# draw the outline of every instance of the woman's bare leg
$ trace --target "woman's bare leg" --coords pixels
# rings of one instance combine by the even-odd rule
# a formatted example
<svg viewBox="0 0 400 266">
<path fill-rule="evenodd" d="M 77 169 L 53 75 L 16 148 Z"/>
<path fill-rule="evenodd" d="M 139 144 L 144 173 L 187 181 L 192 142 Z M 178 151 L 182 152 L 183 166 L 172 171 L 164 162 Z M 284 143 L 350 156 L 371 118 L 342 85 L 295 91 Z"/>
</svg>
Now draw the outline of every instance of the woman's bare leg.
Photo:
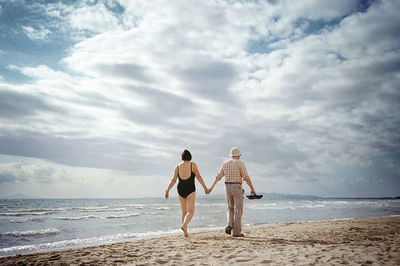
<svg viewBox="0 0 400 266">
<path fill-rule="evenodd" d="M 185 198 L 181 197 L 178 193 L 178 199 L 179 197 L 182 213 L 182 226 L 181 228 L 184 233 L 185 238 L 186 237 L 188 236 L 187 232 L 187 228 L 185 231 L 183 227 L 183 226 L 185 218 L 187 215 L 187 198 Z"/>
<path fill-rule="evenodd" d="M 186 198 L 184 198 L 179 195 L 178 196 L 180 203 L 182 214 L 182 225 L 183 223 L 187 213 L 187 203 Z"/>
<path fill-rule="evenodd" d="M 187 211 L 186 215 L 183 220 L 182 226 L 181 228 L 184 232 L 185 237 L 188 237 L 187 228 L 188 223 L 191 221 L 194 215 L 195 207 L 195 199 L 196 193 L 194 192 L 187 196 L 186 201 Z"/>
</svg>

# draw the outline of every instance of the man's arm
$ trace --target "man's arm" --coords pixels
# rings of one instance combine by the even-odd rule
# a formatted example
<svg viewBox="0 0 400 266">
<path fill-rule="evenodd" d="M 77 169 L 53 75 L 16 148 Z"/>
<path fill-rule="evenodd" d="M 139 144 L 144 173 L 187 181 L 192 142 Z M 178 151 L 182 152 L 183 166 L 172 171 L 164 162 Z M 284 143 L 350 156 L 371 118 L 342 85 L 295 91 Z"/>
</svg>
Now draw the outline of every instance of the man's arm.
<svg viewBox="0 0 400 266">
<path fill-rule="evenodd" d="M 240 173 L 242 177 L 248 185 L 250 187 L 251 191 L 252 194 L 256 194 L 255 190 L 253 186 L 250 178 L 247 172 L 247 170 L 244 163 L 242 162 L 240 162 L 240 168 L 239 166 Z"/>
<path fill-rule="evenodd" d="M 221 168 L 214 181 L 213 185 L 210 187 L 209 192 L 211 192 L 217 183 L 218 182 L 219 182 L 224 175 L 224 171 L 222 165 Z"/>
<path fill-rule="evenodd" d="M 245 181 L 248 185 L 250 187 L 251 191 L 252 194 L 256 194 L 255 190 L 252 184 L 250 177 L 249 176 L 246 180 L 245 178 Z"/>
</svg>

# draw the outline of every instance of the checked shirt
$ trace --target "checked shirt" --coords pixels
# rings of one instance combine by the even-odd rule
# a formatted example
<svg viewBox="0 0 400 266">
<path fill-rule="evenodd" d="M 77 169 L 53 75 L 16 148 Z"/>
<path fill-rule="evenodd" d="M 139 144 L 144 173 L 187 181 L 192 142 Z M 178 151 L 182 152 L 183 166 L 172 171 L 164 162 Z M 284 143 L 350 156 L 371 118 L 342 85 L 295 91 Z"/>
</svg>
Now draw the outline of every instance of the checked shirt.
<svg viewBox="0 0 400 266">
<path fill-rule="evenodd" d="M 217 180 L 221 180 L 224 175 L 225 177 L 225 182 L 229 182 L 242 183 L 243 180 L 248 180 L 249 178 L 246 168 L 243 162 L 240 161 L 232 158 L 224 162 L 223 163 L 219 172 L 216 177 Z"/>
</svg>

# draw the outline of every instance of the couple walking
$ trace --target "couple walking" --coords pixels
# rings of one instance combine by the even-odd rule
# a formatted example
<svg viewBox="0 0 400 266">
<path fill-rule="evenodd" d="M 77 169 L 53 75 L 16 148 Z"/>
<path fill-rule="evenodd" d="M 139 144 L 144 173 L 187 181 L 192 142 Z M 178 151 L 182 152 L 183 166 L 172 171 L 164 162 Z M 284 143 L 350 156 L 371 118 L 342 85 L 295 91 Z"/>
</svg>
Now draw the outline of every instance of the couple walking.
<svg viewBox="0 0 400 266">
<path fill-rule="evenodd" d="M 252 195 L 256 193 L 249 177 L 244 163 L 240 161 L 241 152 L 236 146 L 230 150 L 230 159 L 222 163 L 221 169 L 217 175 L 213 184 L 210 188 L 207 188 L 201 176 L 196 163 L 191 162 L 192 157 L 190 152 L 187 150 L 182 151 L 182 162 L 175 167 L 174 175 L 165 193 L 165 198 L 168 199 L 170 190 L 179 178 L 179 181 L 177 186 L 178 194 L 182 211 L 182 224 L 181 228 L 185 237 L 189 237 L 187 227 L 194 215 L 195 205 L 195 176 L 203 187 L 206 194 L 210 194 L 217 183 L 225 176 L 225 183 L 226 197 L 228 205 L 227 216 L 228 220 L 228 224 L 225 229 L 226 234 L 233 234 L 234 237 L 241 237 L 245 236 L 241 232 L 241 218 L 243 211 L 243 197 L 244 191 L 242 185 L 243 180 L 247 183 L 251 190 Z"/>
</svg>

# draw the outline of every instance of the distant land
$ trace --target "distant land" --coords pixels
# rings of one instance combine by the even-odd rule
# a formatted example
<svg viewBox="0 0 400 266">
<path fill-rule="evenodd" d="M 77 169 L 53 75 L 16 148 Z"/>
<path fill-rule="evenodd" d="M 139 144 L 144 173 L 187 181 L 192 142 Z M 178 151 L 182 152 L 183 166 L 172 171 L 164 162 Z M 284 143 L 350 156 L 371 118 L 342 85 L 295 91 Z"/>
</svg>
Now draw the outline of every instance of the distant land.
<svg viewBox="0 0 400 266">
<path fill-rule="evenodd" d="M 400 196 L 396 197 L 322 197 L 313 195 L 301 194 L 295 194 L 273 193 L 265 193 L 261 192 L 256 194 L 260 195 L 264 195 L 262 199 L 271 200 L 306 200 L 327 199 L 400 199 Z M 210 197 L 217 198 L 225 198 L 225 194 L 219 194 L 215 195 L 211 195 Z M 207 197 L 209 197 L 205 195 L 200 195 L 199 198 Z M 245 193 L 245 195 L 249 195 L 249 193 Z"/>
<path fill-rule="evenodd" d="M 302 194 L 295 194 L 273 193 L 265 193 L 261 192 L 256 194 L 260 195 L 264 195 L 262 199 L 271 200 L 307 200 L 328 199 L 400 199 L 400 196 L 396 197 L 324 197 L 312 195 Z M 197 196 L 197 197 L 202 198 L 208 197 L 217 198 L 225 198 L 225 194 L 215 194 L 217 195 L 212 195 L 208 196 L 204 195 Z M 245 193 L 245 195 L 249 195 L 249 193 Z"/>
<path fill-rule="evenodd" d="M 261 199 L 274 200 L 287 200 L 294 199 L 292 200 L 311 199 L 323 199 L 323 197 L 320 197 L 312 195 L 294 194 L 273 193 L 256 193 L 259 195 L 263 195 L 263 198 Z M 201 195 L 197 197 L 199 197 L 203 198 L 204 197 L 221 198 L 225 198 L 225 194 L 217 194 L 215 195 L 209 195 L 211 196 Z M 250 195 L 249 193 L 245 193 L 245 195 Z"/>
</svg>

